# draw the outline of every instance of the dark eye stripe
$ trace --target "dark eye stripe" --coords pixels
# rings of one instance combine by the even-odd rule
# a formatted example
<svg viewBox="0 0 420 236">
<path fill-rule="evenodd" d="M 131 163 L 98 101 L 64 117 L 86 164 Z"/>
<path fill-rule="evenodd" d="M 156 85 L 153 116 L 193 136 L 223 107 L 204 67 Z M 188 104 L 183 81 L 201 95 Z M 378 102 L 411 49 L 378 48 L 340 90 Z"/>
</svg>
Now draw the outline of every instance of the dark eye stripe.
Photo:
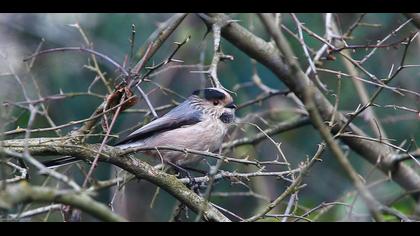
<svg viewBox="0 0 420 236">
<path fill-rule="evenodd" d="M 225 94 L 217 90 L 213 89 L 206 88 L 206 89 L 199 90 L 195 90 L 193 93 L 193 95 L 196 95 L 207 100 L 213 100 L 217 99 L 218 100 L 224 100 L 226 96 Z"/>
</svg>

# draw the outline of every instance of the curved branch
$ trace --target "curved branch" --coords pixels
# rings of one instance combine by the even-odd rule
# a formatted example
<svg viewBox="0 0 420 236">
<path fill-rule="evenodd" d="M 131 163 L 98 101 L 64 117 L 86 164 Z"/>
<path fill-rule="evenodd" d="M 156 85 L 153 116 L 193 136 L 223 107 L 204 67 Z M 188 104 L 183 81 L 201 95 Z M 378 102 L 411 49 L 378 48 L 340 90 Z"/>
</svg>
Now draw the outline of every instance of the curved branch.
<svg viewBox="0 0 420 236">
<path fill-rule="evenodd" d="M 4 190 L 0 191 L 0 208 L 10 208 L 17 204 L 25 202 L 54 203 L 61 203 L 67 205 L 73 206 L 103 221 L 120 222 L 127 221 L 127 220 L 113 213 L 108 207 L 101 203 L 98 203 L 86 194 L 72 191 L 62 191 L 46 187 L 37 187 L 29 185 L 27 182 L 23 181 L 17 184 L 8 185 Z"/>
<path fill-rule="evenodd" d="M 121 65 L 106 55 L 104 54 L 88 48 L 78 47 L 65 47 L 61 48 L 56 48 L 43 50 L 36 53 L 24 59 L 24 61 L 27 61 L 35 57 L 45 54 L 57 52 L 72 51 L 78 51 L 92 54 L 102 58 L 103 59 L 107 61 L 115 67 L 119 69 L 124 75 L 128 76 L 129 74 Z"/>
<path fill-rule="evenodd" d="M 203 219 L 210 221 L 231 221 L 221 213 L 216 208 L 189 189 L 178 179 L 174 176 L 156 169 L 152 166 L 140 160 L 131 157 L 127 151 L 119 148 L 104 145 L 99 156 L 99 161 L 113 164 L 135 175 L 137 178 L 144 179 L 160 187 L 182 202 L 195 212 L 203 211 Z M 78 145 L 65 143 L 62 139 L 56 138 L 32 138 L 26 140 L 28 152 L 34 155 L 57 155 L 72 156 L 92 162 L 99 152 L 100 144 L 88 144 Z M 14 140 L 5 140 L 0 142 L 0 146 L 7 150 L 10 149 L 21 153 L 24 149 L 24 139 L 16 139 Z M 0 153 L 5 152 L 1 148 Z"/>
</svg>

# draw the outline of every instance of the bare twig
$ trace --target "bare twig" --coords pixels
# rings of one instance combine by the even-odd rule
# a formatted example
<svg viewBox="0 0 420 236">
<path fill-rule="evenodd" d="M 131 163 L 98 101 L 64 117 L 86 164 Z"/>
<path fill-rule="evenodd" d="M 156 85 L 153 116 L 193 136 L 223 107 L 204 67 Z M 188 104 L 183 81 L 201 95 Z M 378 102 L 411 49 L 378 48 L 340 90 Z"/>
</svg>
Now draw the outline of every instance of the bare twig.
<svg viewBox="0 0 420 236">
<path fill-rule="evenodd" d="M 134 74 L 138 74 L 145 64 L 154 54 L 181 23 L 187 15 L 187 13 L 177 13 L 171 17 L 157 29 L 154 33 L 150 35 L 145 45 L 148 45 L 148 47 L 140 58 L 142 58 L 133 68 L 131 72 Z"/>
<path fill-rule="evenodd" d="M 316 153 L 301 169 L 299 174 L 290 186 L 288 186 L 286 190 L 259 213 L 245 220 L 246 221 L 255 221 L 263 217 L 264 216 L 273 209 L 290 194 L 293 194 L 301 183 L 304 177 L 315 162 L 315 161 L 319 161 L 320 157 L 322 154 L 325 147 L 325 145 L 321 144 L 321 146 L 320 144 Z"/>
</svg>

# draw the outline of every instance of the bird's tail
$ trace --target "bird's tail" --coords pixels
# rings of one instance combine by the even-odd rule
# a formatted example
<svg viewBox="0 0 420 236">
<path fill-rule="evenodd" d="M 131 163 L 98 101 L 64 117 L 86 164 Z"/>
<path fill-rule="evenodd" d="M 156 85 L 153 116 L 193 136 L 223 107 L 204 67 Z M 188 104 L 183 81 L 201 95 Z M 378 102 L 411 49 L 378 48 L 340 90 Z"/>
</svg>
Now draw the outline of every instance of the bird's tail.
<svg viewBox="0 0 420 236">
<path fill-rule="evenodd" d="M 66 156 L 58 158 L 55 159 L 42 162 L 43 165 L 49 168 L 55 168 L 71 164 L 81 161 L 81 159 L 75 157 L 69 156 Z"/>
<path fill-rule="evenodd" d="M 76 163 L 82 161 L 82 159 L 76 157 L 70 156 L 65 156 L 46 161 L 43 161 L 42 164 L 48 168 L 55 168 L 71 164 Z M 122 145 L 118 147 L 125 148 L 123 147 L 127 148 L 132 146 L 134 144 L 125 144 L 127 145 Z"/>
</svg>

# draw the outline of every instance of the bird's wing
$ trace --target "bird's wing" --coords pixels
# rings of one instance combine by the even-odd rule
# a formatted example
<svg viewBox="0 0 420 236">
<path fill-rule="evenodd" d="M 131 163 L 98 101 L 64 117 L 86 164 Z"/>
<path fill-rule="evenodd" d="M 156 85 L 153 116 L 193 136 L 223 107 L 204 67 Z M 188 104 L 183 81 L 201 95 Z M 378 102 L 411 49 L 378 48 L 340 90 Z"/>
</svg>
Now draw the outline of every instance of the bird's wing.
<svg viewBox="0 0 420 236">
<path fill-rule="evenodd" d="M 195 124 L 201 121 L 202 112 L 197 110 L 192 109 L 188 103 L 185 101 L 163 116 L 155 120 L 140 128 L 121 140 L 120 140 L 114 145 L 118 145 L 130 143 L 147 138 L 157 133 L 163 132 L 168 130 L 172 130 L 178 128 L 182 126 Z"/>
</svg>

